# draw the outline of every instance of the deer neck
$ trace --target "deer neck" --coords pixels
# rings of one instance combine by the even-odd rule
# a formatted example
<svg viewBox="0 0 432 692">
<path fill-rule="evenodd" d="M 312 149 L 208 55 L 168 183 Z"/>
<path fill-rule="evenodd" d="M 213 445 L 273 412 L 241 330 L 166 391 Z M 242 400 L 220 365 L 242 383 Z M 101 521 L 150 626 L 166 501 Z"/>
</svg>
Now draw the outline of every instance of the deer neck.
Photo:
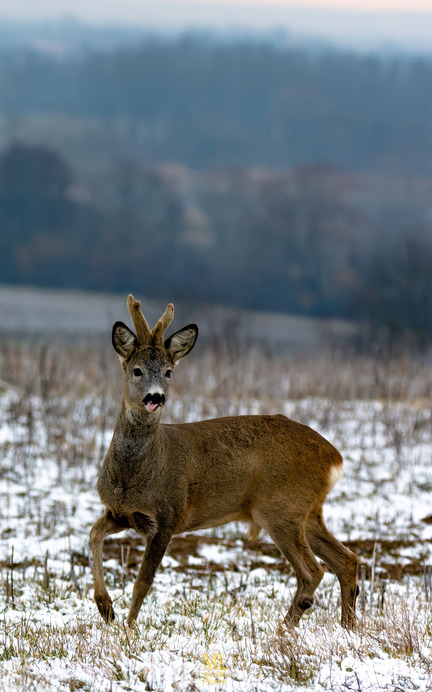
<svg viewBox="0 0 432 692">
<path fill-rule="evenodd" d="M 154 414 L 140 411 L 127 405 L 123 402 L 117 417 L 112 443 L 112 449 L 116 463 L 124 461 L 130 469 L 135 463 L 142 464 L 146 458 L 151 458 L 158 447 L 160 443 L 160 428 L 159 423 L 160 415 L 160 411 Z"/>
<path fill-rule="evenodd" d="M 133 498 L 134 488 L 151 486 L 152 480 L 159 471 L 158 461 L 163 453 L 163 442 L 159 426 L 159 414 L 147 414 L 134 410 L 122 404 L 118 414 L 113 436 L 101 470 L 98 482 L 98 488 L 101 499 L 104 503 L 118 514 L 126 511 Z M 132 499 L 128 494 L 132 491 Z"/>
</svg>

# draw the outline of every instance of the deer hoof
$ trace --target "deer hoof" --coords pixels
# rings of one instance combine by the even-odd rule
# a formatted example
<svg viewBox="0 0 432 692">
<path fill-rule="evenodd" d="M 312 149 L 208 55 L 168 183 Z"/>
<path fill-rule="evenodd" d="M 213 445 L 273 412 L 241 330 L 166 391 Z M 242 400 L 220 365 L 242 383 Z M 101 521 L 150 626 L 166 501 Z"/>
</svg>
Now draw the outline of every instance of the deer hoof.
<svg viewBox="0 0 432 692">
<path fill-rule="evenodd" d="M 354 631 L 355 630 L 357 626 L 357 622 L 356 615 L 354 611 L 355 610 L 351 610 L 347 613 L 342 614 L 341 626 L 350 631 Z"/>
<path fill-rule="evenodd" d="M 99 597 L 95 599 L 99 611 L 104 620 L 107 624 L 111 624 L 115 619 L 115 615 L 111 599 L 106 597 Z"/>
<path fill-rule="evenodd" d="M 135 629 L 137 628 L 136 619 L 128 615 L 127 619 L 126 620 L 126 625 L 128 629 L 129 632 L 131 632 Z"/>
<path fill-rule="evenodd" d="M 310 599 L 306 598 L 300 601 L 299 600 L 298 606 L 302 612 L 312 607 L 313 603 L 313 599 L 311 597 Z"/>
</svg>

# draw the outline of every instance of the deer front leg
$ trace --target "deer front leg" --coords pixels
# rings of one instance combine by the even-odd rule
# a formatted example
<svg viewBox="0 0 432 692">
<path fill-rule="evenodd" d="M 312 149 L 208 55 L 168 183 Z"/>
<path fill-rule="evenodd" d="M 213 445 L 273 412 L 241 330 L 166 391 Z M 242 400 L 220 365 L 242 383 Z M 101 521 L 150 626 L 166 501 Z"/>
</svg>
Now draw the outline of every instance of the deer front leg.
<svg viewBox="0 0 432 692">
<path fill-rule="evenodd" d="M 99 611 L 106 623 L 110 623 L 115 619 L 115 615 L 111 599 L 107 591 L 104 580 L 103 565 L 103 543 L 106 536 L 119 532 L 129 527 L 129 523 L 126 517 L 115 518 L 108 509 L 103 516 L 94 524 L 90 532 L 90 541 L 93 559 L 94 585 L 94 597 Z"/>
<path fill-rule="evenodd" d="M 154 579 L 157 570 L 161 562 L 170 541 L 172 533 L 166 530 L 158 530 L 154 536 L 149 537 L 144 556 L 140 569 L 133 588 L 132 600 L 127 619 L 127 625 L 132 626 L 136 620 L 143 601 L 149 591 Z"/>
</svg>

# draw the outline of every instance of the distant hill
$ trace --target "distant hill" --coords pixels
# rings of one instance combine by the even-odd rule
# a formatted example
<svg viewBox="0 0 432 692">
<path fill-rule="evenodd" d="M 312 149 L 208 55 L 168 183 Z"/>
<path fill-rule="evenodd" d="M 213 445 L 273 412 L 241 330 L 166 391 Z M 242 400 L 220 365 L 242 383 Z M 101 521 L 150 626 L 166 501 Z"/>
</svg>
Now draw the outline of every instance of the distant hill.
<svg viewBox="0 0 432 692">
<path fill-rule="evenodd" d="M 114 321 L 122 320 L 130 325 L 130 318 L 126 306 L 127 292 L 120 294 L 48 289 L 20 286 L 0 286 L 0 337 L 32 336 L 41 339 L 69 339 L 73 336 L 83 338 L 100 338 L 109 345 L 111 338 L 111 329 Z M 199 323 L 201 341 L 230 338 L 238 341 L 237 346 L 248 343 L 248 347 L 266 347 L 274 352 L 311 353 L 335 342 L 344 342 L 357 336 L 360 328 L 355 323 L 342 320 L 326 320 L 264 312 L 253 312 L 195 303 L 193 306 L 179 302 L 174 293 L 168 297 L 176 306 L 176 319 L 172 330 L 191 320 Z M 145 295 L 135 294 L 140 300 L 143 312 L 151 325 L 155 324 L 165 306 L 163 300 L 156 301 L 147 299 Z"/>
</svg>

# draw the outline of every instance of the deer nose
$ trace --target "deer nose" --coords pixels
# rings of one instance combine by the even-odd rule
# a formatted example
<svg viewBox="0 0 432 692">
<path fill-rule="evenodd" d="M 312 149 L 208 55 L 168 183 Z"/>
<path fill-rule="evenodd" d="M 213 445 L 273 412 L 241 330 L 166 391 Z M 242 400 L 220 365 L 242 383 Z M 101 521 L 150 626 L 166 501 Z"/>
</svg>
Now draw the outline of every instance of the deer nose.
<svg viewBox="0 0 432 692">
<path fill-rule="evenodd" d="M 164 394 L 159 392 L 154 392 L 156 393 L 148 393 L 142 402 L 147 403 L 151 401 L 160 405 L 164 403 L 165 401 L 165 396 Z"/>
<path fill-rule="evenodd" d="M 164 394 L 159 392 L 153 393 L 148 393 L 143 400 L 143 402 L 147 409 L 151 412 L 155 411 L 158 407 L 164 404 L 166 399 Z"/>
</svg>

